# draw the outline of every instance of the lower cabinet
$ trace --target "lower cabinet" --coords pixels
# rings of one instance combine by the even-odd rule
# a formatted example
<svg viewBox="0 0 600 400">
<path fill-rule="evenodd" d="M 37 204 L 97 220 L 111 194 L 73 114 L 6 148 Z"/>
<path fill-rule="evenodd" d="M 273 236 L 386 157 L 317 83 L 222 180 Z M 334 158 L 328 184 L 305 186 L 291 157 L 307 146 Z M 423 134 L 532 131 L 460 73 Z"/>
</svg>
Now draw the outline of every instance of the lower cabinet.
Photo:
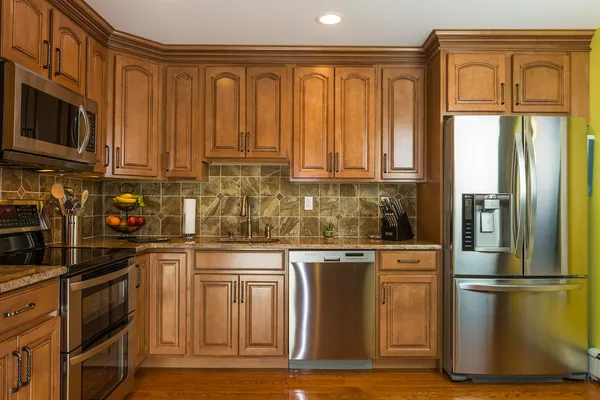
<svg viewBox="0 0 600 400">
<path fill-rule="evenodd" d="M 194 275 L 194 355 L 229 356 L 284 356 L 284 275 L 199 274 Z"/>
<path fill-rule="evenodd" d="M 438 353 L 438 293 L 437 274 L 414 274 L 409 275 L 393 274 L 386 274 L 379 277 L 379 306 L 379 347 L 378 352 L 380 357 L 436 357 Z"/>
<path fill-rule="evenodd" d="M 139 368 L 148 355 L 149 349 L 149 303 L 150 299 L 149 294 L 149 260 L 150 256 L 148 254 L 136 257 L 135 264 L 137 266 L 139 275 L 138 282 L 136 286 L 137 290 L 136 295 L 136 309 L 137 331 L 137 346 L 135 362 L 135 368 Z"/>
</svg>

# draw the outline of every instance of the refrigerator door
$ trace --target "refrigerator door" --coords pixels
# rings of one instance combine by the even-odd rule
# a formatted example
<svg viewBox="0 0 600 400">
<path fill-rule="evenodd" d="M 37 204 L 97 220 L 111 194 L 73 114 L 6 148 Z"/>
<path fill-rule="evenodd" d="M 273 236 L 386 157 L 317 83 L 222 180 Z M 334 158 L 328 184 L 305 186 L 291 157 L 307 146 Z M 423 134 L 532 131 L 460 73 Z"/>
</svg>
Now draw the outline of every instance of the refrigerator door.
<svg viewBox="0 0 600 400">
<path fill-rule="evenodd" d="M 587 312 L 587 278 L 569 279 L 452 279 L 453 297 L 455 308 L 452 324 L 452 337 L 448 343 L 452 348 L 452 375 L 567 375 L 587 372 L 588 317 Z"/>
<path fill-rule="evenodd" d="M 446 172 L 444 186 L 446 192 L 444 198 L 451 199 L 451 203 L 444 207 L 452 211 L 445 213 L 447 231 L 450 238 L 444 243 L 450 243 L 445 250 L 452 253 L 449 258 L 450 275 L 474 275 L 523 276 L 523 238 L 525 230 L 525 162 L 522 129 L 522 116 L 456 116 L 446 121 L 444 137 L 446 157 L 449 167 Z M 465 195 L 473 195 L 473 207 L 477 207 L 477 199 L 492 196 L 500 198 L 507 194 L 510 198 L 510 206 L 505 208 L 506 218 L 484 221 L 484 213 L 474 214 L 472 225 L 473 235 L 492 236 L 486 231 L 503 230 L 500 234 L 503 238 L 508 237 L 508 246 L 480 248 L 476 244 L 470 249 L 464 244 L 471 234 L 465 226 L 468 214 L 465 210 Z"/>
<path fill-rule="evenodd" d="M 525 235 L 525 266 L 524 271 L 526 276 L 586 276 L 588 271 L 587 220 L 587 159 L 586 155 L 587 129 L 585 118 L 541 117 L 524 117 L 524 130 L 527 173 L 527 227 Z"/>
</svg>

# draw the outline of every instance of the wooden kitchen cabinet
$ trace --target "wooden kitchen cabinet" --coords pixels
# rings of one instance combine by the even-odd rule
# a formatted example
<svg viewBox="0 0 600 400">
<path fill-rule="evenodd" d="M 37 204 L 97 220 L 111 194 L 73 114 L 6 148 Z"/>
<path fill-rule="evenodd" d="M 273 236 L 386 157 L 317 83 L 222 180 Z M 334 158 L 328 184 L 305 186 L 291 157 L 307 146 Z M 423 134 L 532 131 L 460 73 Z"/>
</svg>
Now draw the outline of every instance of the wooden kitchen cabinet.
<svg viewBox="0 0 600 400">
<path fill-rule="evenodd" d="M 86 39 L 87 35 L 86 31 L 66 16 L 56 9 L 52 9 L 52 36 L 53 52 L 52 79 L 65 87 L 81 94 L 85 94 L 86 56 Z"/>
<path fill-rule="evenodd" d="M 149 322 L 149 355 L 184 355 L 186 351 L 187 325 L 187 253 L 155 253 L 150 255 L 150 281 L 149 295 L 150 299 Z"/>
<path fill-rule="evenodd" d="M 149 290 L 149 269 L 150 257 L 147 253 L 146 255 L 136 257 L 135 263 L 138 267 L 138 282 L 136 286 L 137 290 L 136 295 L 136 310 L 137 332 L 137 349 L 135 361 L 135 368 L 138 369 L 148 356 L 149 348 L 149 305 L 150 301 Z"/>
<path fill-rule="evenodd" d="M 566 53 L 513 54 L 512 58 L 513 90 L 513 112 L 525 112 L 529 113 L 544 112 L 569 113 L 570 109 L 570 55 Z"/>
<path fill-rule="evenodd" d="M 238 330 L 239 312 L 238 302 L 240 301 L 239 278 L 238 274 L 195 274 L 194 279 L 194 318 L 194 355 L 201 355 L 224 356 L 238 355 Z"/>
<path fill-rule="evenodd" d="M 508 112 L 507 105 L 507 55 L 503 53 L 449 53 L 447 60 L 447 111 L 494 112 Z"/>
<path fill-rule="evenodd" d="M 379 318 L 379 347 L 378 356 L 383 357 L 434 357 L 438 355 L 438 294 L 437 276 L 433 274 L 405 275 L 388 274 L 379 276 L 380 303 Z"/>
<path fill-rule="evenodd" d="M 382 116 L 382 180 L 423 180 L 425 176 L 425 102 L 424 98 L 425 82 L 425 68 L 392 68 L 384 67 L 381 72 L 382 78 L 381 94 L 382 98 L 381 108 Z"/>
<path fill-rule="evenodd" d="M 197 178 L 200 172 L 200 155 L 201 149 L 200 144 L 201 138 L 199 108 L 200 72 L 198 67 L 188 67 L 175 66 L 167 68 L 167 101 L 166 150 L 165 154 L 166 176 L 170 178 Z"/>
<path fill-rule="evenodd" d="M 128 56 L 117 54 L 115 58 L 114 73 L 114 131 L 113 142 L 114 150 L 113 175 L 137 177 L 158 177 L 161 151 L 159 144 L 159 137 L 160 127 L 159 123 L 160 91 L 159 64 Z"/>
<path fill-rule="evenodd" d="M 4 400 L 12 398 L 12 388 L 16 386 L 16 375 L 15 377 L 16 370 L 13 361 L 16 357 L 12 353 L 18 349 L 18 343 L 16 338 L 11 339 L 0 343 L 0 399 Z"/>
<path fill-rule="evenodd" d="M 11 60 L 41 75 L 48 76 L 50 65 L 49 61 L 53 53 L 50 43 L 50 7 L 46 0 L 2 0 L 1 35 L 1 56 L 6 59 Z"/>
<path fill-rule="evenodd" d="M 106 144 L 106 119 L 108 79 L 108 50 L 92 37 L 87 37 L 87 63 L 86 86 L 86 97 L 96 102 L 98 106 L 98 111 L 96 123 L 96 132 L 95 141 L 97 160 L 96 164 L 94 168 L 94 173 L 105 174 L 108 165 L 110 154 L 110 150 Z"/>
</svg>

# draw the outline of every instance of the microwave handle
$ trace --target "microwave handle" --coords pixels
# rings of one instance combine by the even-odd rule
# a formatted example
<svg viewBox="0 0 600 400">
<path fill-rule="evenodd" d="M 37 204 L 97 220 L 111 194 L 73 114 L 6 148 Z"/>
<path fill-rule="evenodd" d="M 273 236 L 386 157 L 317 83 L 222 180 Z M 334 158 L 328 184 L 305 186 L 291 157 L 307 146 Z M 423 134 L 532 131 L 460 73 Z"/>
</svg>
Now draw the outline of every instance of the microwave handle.
<svg viewBox="0 0 600 400">
<path fill-rule="evenodd" d="M 79 148 L 77 150 L 79 154 L 82 154 L 87 146 L 91 134 L 89 121 L 86 110 L 81 106 L 80 105 L 78 112 L 79 112 L 79 116 L 83 116 L 84 121 L 85 125 L 86 134 L 83 142 Z"/>
</svg>

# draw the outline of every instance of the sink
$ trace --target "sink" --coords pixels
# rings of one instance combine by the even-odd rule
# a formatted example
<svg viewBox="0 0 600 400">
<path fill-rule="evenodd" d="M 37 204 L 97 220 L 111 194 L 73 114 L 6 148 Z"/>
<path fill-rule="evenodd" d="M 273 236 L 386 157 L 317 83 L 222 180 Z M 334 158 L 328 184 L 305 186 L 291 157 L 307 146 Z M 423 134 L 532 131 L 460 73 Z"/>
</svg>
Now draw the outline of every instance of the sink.
<svg viewBox="0 0 600 400">
<path fill-rule="evenodd" d="M 225 238 L 221 238 L 216 241 L 219 243 L 227 243 L 254 244 L 252 243 L 259 244 L 276 243 L 280 242 L 280 239 L 272 238 L 263 238 L 259 237 L 247 238 L 234 238 L 229 237 Z"/>
</svg>

